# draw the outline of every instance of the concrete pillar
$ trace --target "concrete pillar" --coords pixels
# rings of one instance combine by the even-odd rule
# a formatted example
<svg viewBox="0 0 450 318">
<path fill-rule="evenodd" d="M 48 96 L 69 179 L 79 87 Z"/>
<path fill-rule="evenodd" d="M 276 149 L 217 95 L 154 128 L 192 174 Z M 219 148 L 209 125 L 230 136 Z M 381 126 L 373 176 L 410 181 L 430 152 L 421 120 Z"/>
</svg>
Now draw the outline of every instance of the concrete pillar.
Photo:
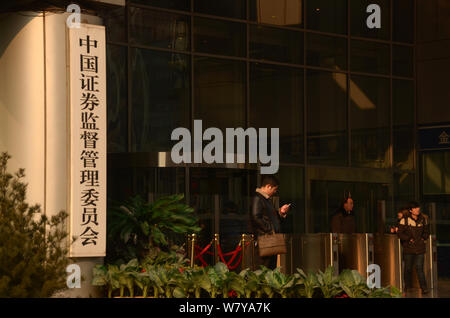
<svg viewBox="0 0 450 318">
<path fill-rule="evenodd" d="M 69 128 L 68 123 L 69 114 L 68 101 L 66 30 L 66 20 L 69 14 L 41 13 L 27 12 L 27 16 L 17 13 L 3 14 L 0 20 L 0 152 L 7 151 L 13 156 L 9 166 L 10 171 L 15 171 L 19 168 L 25 168 L 28 187 L 27 201 L 31 204 L 40 204 L 44 213 L 50 217 L 62 210 L 69 212 L 68 199 L 69 166 L 68 153 L 69 148 L 68 137 Z M 64 297 L 92 297 L 99 296 L 98 290 L 90 285 L 92 278 L 92 268 L 97 264 L 103 264 L 103 257 L 98 258 L 80 258 L 70 261 L 79 265 L 83 279 L 80 289 L 72 289 L 56 295 Z M 81 15 L 81 23 L 102 25 L 102 21 L 98 16 Z"/>
</svg>

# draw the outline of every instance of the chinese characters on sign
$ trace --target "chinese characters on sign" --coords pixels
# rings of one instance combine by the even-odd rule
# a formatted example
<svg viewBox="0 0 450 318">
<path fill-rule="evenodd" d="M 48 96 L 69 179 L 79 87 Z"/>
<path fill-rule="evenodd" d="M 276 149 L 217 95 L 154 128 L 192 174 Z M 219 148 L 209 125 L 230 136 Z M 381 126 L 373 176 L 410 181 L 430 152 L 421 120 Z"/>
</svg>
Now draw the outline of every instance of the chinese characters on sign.
<svg viewBox="0 0 450 318">
<path fill-rule="evenodd" d="M 105 28 L 101 26 L 82 24 L 80 28 L 68 28 L 69 36 L 70 62 L 70 157 L 71 180 L 70 193 L 71 236 L 76 237 L 76 241 L 71 245 L 70 257 L 96 257 L 105 256 L 106 242 L 106 109 Z"/>
</svg>

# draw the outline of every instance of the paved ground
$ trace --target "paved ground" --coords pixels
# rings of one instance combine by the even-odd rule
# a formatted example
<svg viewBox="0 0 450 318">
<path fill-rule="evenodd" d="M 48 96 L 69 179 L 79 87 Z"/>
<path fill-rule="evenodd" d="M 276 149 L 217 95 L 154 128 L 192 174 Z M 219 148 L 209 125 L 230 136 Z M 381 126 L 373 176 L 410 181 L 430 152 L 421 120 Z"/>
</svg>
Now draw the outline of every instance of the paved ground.
<svg viewBox="0 0 450 318">
<path fill-rule="evenodd" d="M 450 298 L 450 279 L 444 279 L 442 280 L 438 280 L 438 287 L 437 291 L 430 291 L 430 293 L 426 295 L 422 295 L 420 289 L 411 289 L 413 290 L 407 292 L 405 296 L 405 297 L 410 298 Z"/>
</svg>

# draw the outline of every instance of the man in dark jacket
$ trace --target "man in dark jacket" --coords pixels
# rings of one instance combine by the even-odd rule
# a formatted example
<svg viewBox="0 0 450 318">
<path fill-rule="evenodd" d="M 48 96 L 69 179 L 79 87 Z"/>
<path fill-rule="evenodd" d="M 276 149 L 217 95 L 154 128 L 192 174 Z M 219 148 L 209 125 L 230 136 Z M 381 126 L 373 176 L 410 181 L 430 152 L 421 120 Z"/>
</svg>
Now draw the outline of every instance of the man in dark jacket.
<svg viewBox="0 0 450 318">
<path fill-rule="evenodd" d="M 275 233 L 279 233 L 281 229 L 280 225 L 281 219 L 285 218 L 290 205 L 288 204 L 283 205 L 279 210 L 274 207 L 270 198 L 277 192 L 279 184 L 278 180 L 273 176 L 264 176 L 262 182 L 261 187 L 256 189 L 256 193 L 253 199 L 250 217 L 251 230 L 255 236 L 255 240 L 260 235 Z M 260 257 L 257 251 L 255 253 L 255 264 L 257 268 L 262 265 L 272 269 L 276 267 L 277 256 Z"/>
<path fill-rule="evenodd" d="M 356 223 L 355 218 L 353 212 L 353 201 L 349 193 L 349 195 L 345 197 L 341 204 L 340 208 L 336 211 L 331 220 L 331 233 L 346 233 L 350 234 L 356 232 Z"/>
<path fill-rule="evenodd" d="M 409 214 L 400 221 L 398 231 L 398 236 L 402 243 L 403 251 L 405 262 L 405 285 L 406 289 L 412 288 L 412 273 L 413 267 L 415 264 L 416 271 L 423 294 L 429 293 L 428 292 L 424 271 L 424 261 L 426 249 L 426 241 L 430 234 L 428 219 L 428 217 L 422 214 L 421 215 L 420 206 L 416 201 L 411 201 L 408 205 Z"/>
</svg>

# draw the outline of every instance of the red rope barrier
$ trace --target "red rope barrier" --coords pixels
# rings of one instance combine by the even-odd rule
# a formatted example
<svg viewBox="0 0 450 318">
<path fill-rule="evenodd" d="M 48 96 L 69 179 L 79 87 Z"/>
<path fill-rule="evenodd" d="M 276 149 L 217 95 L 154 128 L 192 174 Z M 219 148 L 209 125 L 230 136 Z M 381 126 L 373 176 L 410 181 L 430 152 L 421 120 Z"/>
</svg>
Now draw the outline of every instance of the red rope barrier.
<svg viewBox="0 0 450 318">
<path fill-rule="evenodd" d="M 206 253 L 209 248 L 211 247 L 211 243 L 209 243 L 202 251 L 195 256 L 195 259 L 199 259 L 202 264 L 202 267 L 204 267 L 208 265 L 203 258 L 202 255 Z M 200 250 L 202 249 L 197 245 L 196 244 L 195 249 Z"/>
<path fill-rule="evenodd" d="M 236 249 L 233 251 L 223 254 L 219 243 L 217 246 L 219 256 L 223 263 L 227 265 L 228 269 L 232 270 L 237 268 L 241 262 L 242 260 L 242 248 L 240 243 L 239 243 Z M 211 247 L 212 243 L 210 243 L 202 250 L 200 246 L 196 245 L 195 248 L 196 251 L 201 251 L 200 253 L 196 253 L 195 259 L 199 259 L 202 264 L 202 268 L 208 265 L 204 259 L 203 259 L 202 255 L 206 253 L 208 255 L 213 255 L 213 253 L 208 251 Z M 240 256 L 237 262 L 233 265 L 231 265 L 239 253 L 240 253 Z M 224 256 L 231 256 L 231 257 L 228 262 L 226 262 Z M 246 246 L 247 246 L 251 243 L 247 241 Z"/>
</svg>

